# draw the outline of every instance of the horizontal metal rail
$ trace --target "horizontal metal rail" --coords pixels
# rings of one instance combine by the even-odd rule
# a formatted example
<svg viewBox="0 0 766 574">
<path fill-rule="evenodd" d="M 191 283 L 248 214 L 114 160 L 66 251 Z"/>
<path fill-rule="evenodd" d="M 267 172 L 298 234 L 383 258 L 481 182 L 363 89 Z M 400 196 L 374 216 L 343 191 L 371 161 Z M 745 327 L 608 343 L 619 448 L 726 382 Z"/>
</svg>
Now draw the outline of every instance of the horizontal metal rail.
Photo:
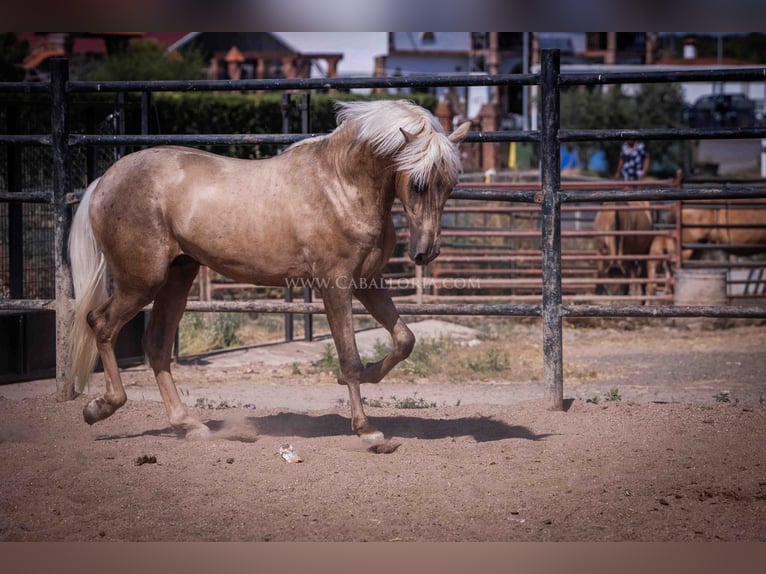
<svg viewBox="0 0 766 574">
<path fill-rule="evenodd" d="M 648 305 L 607 307 L 596 305 L 576 304 L 578 305 L 562 305 L 562 316 L 569 317 L 696 317 L 749 318 L 766 318 L 766 307 L 750 306 L 730 306 L 726 307 L 706 306 L 654 306 Z M 535 304 L 505 304 L 497 303 L 475 304 L 443 304 L 425 303 L 423 304 L 398 304 L 397 308 L 402 315 L 414 315 L 441 316 L 445 315 L 476 316 L 540 316 L 542 306 Z M 324 306 L 321 302 L 313 303 L 254 300 L 250 301 L 188 301 L 187 310 L 195 312 L 248 312 L 271 313 L 324 314 Z M 56 300 L 20 300 L 0 299 L 0 308 L 15 310 L 56 310 Z M 369 314 L 361 304 L 354 304 L 352 313 L 363 315 Z M 145 310 L 150 311 L 152 306 L 147 306 Z"/>
<path fill-rule="evenodd" d="M 708 306 L 704 305 L 696 306 L 663 305 L 659 306 L 644 305 L 640 306 L 615 306 L 607 307 L 595 305 L 579 304 L 575 305 L 562 305 L 562 316 L 567 317 L 672 317 L 676 318 L 689 317 L 746 318 L 756 319 L 766 318 L 766 307 L 752 306 Z"/>
<path fill-rule="evenodd" d="M 70 93 L 133 92 L 147 91 L 156 92 L 237 91 L 323 90 L 330 89 L 343 90 L 365 88 L 397 88 L 483 86 L 516 86 L 533 85 L 539 83 L 539 74 L 463 75 L 434 75 L 410 77 L 323 78 L 263 79 L 235 80 L 175 80 L 135 81 L 69 81 L 66 90 Z"/>
</svg>

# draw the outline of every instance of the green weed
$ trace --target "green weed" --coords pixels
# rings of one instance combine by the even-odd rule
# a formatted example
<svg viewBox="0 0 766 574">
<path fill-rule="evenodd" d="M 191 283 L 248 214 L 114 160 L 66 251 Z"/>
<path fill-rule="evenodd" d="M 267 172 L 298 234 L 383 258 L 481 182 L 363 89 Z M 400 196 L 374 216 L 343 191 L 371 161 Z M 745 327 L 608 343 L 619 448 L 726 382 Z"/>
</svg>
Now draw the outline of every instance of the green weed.
<svg viewBox="0 0 766 574">
<path fill-rule="evenodd" d="M 618 402 L 622 400 L 622 397 L 619 392 L 619 388 L 612 388 L 606 393 L 604 393 L 604 400 L 608 402 Z M 594 396 L 594 397 L 587 399 L 585 403 L 595 404 L 599 404 L 600 400 L 600 396 Z"/>
<path fill-rule="evenodd" d="M 409 358 L 404 361 L 400 364 L 400 368 L 405 374 L 423 377 L 437 370 L 434 360 L 443 354 L 445 350 L 445 344 L 443 340 L 437 340 L 431 339 L 421 341 L 416 344 Z"/>
<path fill-rule="evenodd" d="M 507 356 L 496 349 L 490 349 L 486 352 L 480 354 L 476 357 L 467 359 L 464 363 L 465 367 L 474 372 L 484 373 L 505 371 L 509 365 Z"/>
<path fill-rule="evenodd" d="M 231 404 L 225 400 L 217 402 L 206 398 L 197 398 L 194 406 L 197 408 L 215 410 L 220 410 L 237 408 L 243 405 L 236 404 L 238 405 Z"/>
<path fill-rule="evenodd" d="M 369 399 L 362 397 L 363 404 L 372 408 L 416 409 L 437 408 L 437 402 L 427 401 L 421 397 L 417 397 L 417 393 L 414 393 L 412 397 L 398 398 L 392 395 L 389 400 L 384 400 L 383 397 Z M 338 403 L 339 406 L 348 406 L 350 401 L 339 398 Z M 461 400 L 458 400 L 456 406 L 459 406 Z"/>
<path fill-rule="evenodd" d="M 331 343 L 327 343 L 322 357 L 316 362 L 316 366 L 322 370 L 327 370 L 331 372 L 338 372 L 340 367 L 339 360 L 336 354 L 334 345 Z"/>
<path fill-rule="evenodd" d="M 219 313 L 216 317 L 213 327 L 214 338 L 215 344 L 221 348 L 226 348 L 236 346 L 241 344 L 240 340 L 237 335 L 239 329 L 243 322 L 244 316 L 240 313 Z"/>
<path fill-rule="evenodd" d="M 713 396 L 716 402 L 723 403 L 730 403 L 731 401 L 730 396 L 728 391 L 723 391 Z"/>
</svg>

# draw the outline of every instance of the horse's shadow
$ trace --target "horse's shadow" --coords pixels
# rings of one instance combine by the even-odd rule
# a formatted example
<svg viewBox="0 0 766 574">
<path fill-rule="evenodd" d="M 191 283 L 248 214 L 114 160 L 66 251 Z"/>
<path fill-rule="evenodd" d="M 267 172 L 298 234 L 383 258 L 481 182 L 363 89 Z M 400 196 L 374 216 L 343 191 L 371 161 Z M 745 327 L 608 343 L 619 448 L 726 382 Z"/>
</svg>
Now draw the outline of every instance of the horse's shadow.
<svg viewBox="0 0 766 574">
<path fill-rule="evenodd" d="M 508 439 L 521 439 L 537 441 L 547 438 L 551 434 L 538 434 L 523 426 L 513 425 L 488 417 L 465 417 L 453 419 L 431 419 L 412 416 L 388 416 L 384 417 L 370 417 L 371 422 L 384 431 L 387 437 L 414 438 L 429 440 L 467 436 L 472 436 L 478 443 Z M 305 438 L 313 438 L 335 436 L 348 436 L 352 435 L 350 419 L 337 414 L 313 415 L 301 413 L 283 412 L 271 415 L 246 417 L 245 424 L 257 436 L 270 436 L 274 437 L 293 436 Z M 121 438 L 134 438 L 142 436 L 171 437 L 177 436 L 171 427 L 161 429 L 152 429 L 139 434 L 101 437 L 97 440 L 107 440 Z M 206 424 L 214 434 L 221 433 L 224 437 L 229 420 L 207 420 Z M 244 438 L 231 437 L 231 440 L 251 441 Z"/>
<path fill-rule="evenodd" d="M 402 438 L 437 439 L 471 435 L 477 442 L 484 442 L 515 438 L 531 440 L 539 440 L 548 435 L 537 435 L 526 427 L 513 425 L 488 417 L 468 417 L 453 419 L 431 419 L 412 416 L 388 416 L 384 417 L 370 417 L 371 422 L 390 436 Z M 299 436 L 305 438 L 328 436 L 342 436 L 351 434 L 351 424 L 350 419 L 337 414 L 331 414 L 314 416 L 300 413 L 285 412 L 261 417 L 249 417 L 248 421 L 260 435 L 273 436 Z M 210 421 L 210 425 L 212 430 L 215 421 Z"/>
</svg>

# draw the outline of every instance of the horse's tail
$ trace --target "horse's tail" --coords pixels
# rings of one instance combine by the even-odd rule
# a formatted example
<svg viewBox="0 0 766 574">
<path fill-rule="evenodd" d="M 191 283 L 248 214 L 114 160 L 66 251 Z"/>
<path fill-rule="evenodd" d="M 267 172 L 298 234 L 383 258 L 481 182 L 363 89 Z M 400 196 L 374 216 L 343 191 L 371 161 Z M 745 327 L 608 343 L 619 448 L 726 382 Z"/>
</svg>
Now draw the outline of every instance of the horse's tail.
<svg viewBox="0 0 766 574">
<path fill-rule="evenodd" d="M 88 187 L 74 216 L 69 239 L 69 254 L 75 297 L 75 307 L 74 322 L 71 334 L 71 376 L 77 391 L 81 393 L 95 367 L 98 355 L 94 334 L 87 322 L 88 313 L 106 300 L 108 296 L 107 289 L 105 259 L 96 242 L 89 216 L 89 206 L 92 193 L 100 179 L 96 179 Z"/>
</svg>

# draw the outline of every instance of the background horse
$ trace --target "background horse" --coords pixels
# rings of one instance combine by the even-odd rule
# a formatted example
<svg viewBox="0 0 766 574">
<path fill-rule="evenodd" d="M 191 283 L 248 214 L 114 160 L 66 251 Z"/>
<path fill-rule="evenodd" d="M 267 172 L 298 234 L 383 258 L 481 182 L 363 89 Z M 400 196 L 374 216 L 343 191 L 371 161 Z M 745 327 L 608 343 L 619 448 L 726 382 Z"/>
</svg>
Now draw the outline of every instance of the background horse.
<svg viewBox="0 0 766 574">
<path fill-rule="evenodd" d="M 431 113 L 406 100 L 339 103 L 338 126 L 331 134 L 303 140 L 276 157 L 263 160 L 233 159 L 185 147 L 155 147 L 124 156 L 87 190 L 75 216 L 70 237 L 70 253 L 76 300 L 71 376 L 81 392 L 100 353 L 107 391 L 84 406 L 83 417 L 90 425 L 113 414 L 127 399 L 115 358 L 114 344 L 121 328 L 147 304 L 154 303 L 142 342 L 172 426 L 187 437 L 207 437 L 210 429 L 189 415 L 177 392 L 170 368 L 173 341 L 190 289 L 201 264 L 240 282 L 285 287 L 287 278 L 317 280 L 340 363 L 338 382 L 349 387 L 353 431 L 364 439 L 381 440 L 384 435 L 369 423 L 362 406 L 359 383 L 377 383 L 413 350 L 414 336 L 399 316 L 386 289 L 382 287 L 381 273 L 396 242 L 390 213 L 395 197 L 402 201 L 409 227 L 409 256 L 416 264 L 425 265 L 439 254 L 442 210 L 461 169 L 458 147 L 471 126 L 467 121 L 448 136 Z M 392 351 L 379 362 L 363 365 L 356 346 L 351 311 L 353 294 L 393 337 Z"/>
<path fill-rule="evenodd" d="M 597 277 L 603 279 L 632 279 L 646 276 L 646 262 L 629 259 L 630 255 L 648 255 L 653 238 L 648 235 L 607 235 L 595 236 L 596 253 L 605 258 L 597 260 Z M 653 229 L 652 217 L 647 202 L 638 202 L 647 206 L 647 210 L 626 210 L 614 209 L 598 211 L 594 219 L 593 229 L 600 232 L 625 231 L 648 231 Z M 597 285 L 597 292 L 611 295 L 628 293 L 631 288 L 631 284 L 617 284 L 604 282 Z M 627 203 L 614 203 L 615 207 L 625 205 Z"/>
<path fill-rule="evenodd" d="M 719 256 L 710 250 L 687 248 L 682 251 L 681 256 L 683 260 L 711 258 L 720 258 L 720 254 L 746 256 L 766 253 L 766 199 L 744 199 L 723 201 L 718 200 L 690 202 L 681 206 L 682 220 L 681 236 L 683 244 L 708 244 L 720 247 Z M 667 236 L 656 236 L 650 250 L 653 255 L 675 255 L 677 248 L 675 239 Z M 667 281 L 672 275 L 673 270 L 668 261 L 653 262 L 649 270 L 649 289 L 654 291 L 656 275 L 664 274 Z M 676 223 L 676 217 L 670 217 L 668 223 Z M 668 281 L 666 289 L 671 287 Z"/>
<path fill-rule="evenodd" d="M 682 243 L 704 243 L 720 245 L 724 252 L 735 255 L 752 255 L 766 252 L 766 199 L 742 199 L 744 200 L 714 201 L 708 202 L 700 201 L 682 206 Z M 684 259 L 693 259 L 698 256 L 692 250 L 685 250 Z M 710 206 L 706 207 L 707 202 Z"/>
</svg>

